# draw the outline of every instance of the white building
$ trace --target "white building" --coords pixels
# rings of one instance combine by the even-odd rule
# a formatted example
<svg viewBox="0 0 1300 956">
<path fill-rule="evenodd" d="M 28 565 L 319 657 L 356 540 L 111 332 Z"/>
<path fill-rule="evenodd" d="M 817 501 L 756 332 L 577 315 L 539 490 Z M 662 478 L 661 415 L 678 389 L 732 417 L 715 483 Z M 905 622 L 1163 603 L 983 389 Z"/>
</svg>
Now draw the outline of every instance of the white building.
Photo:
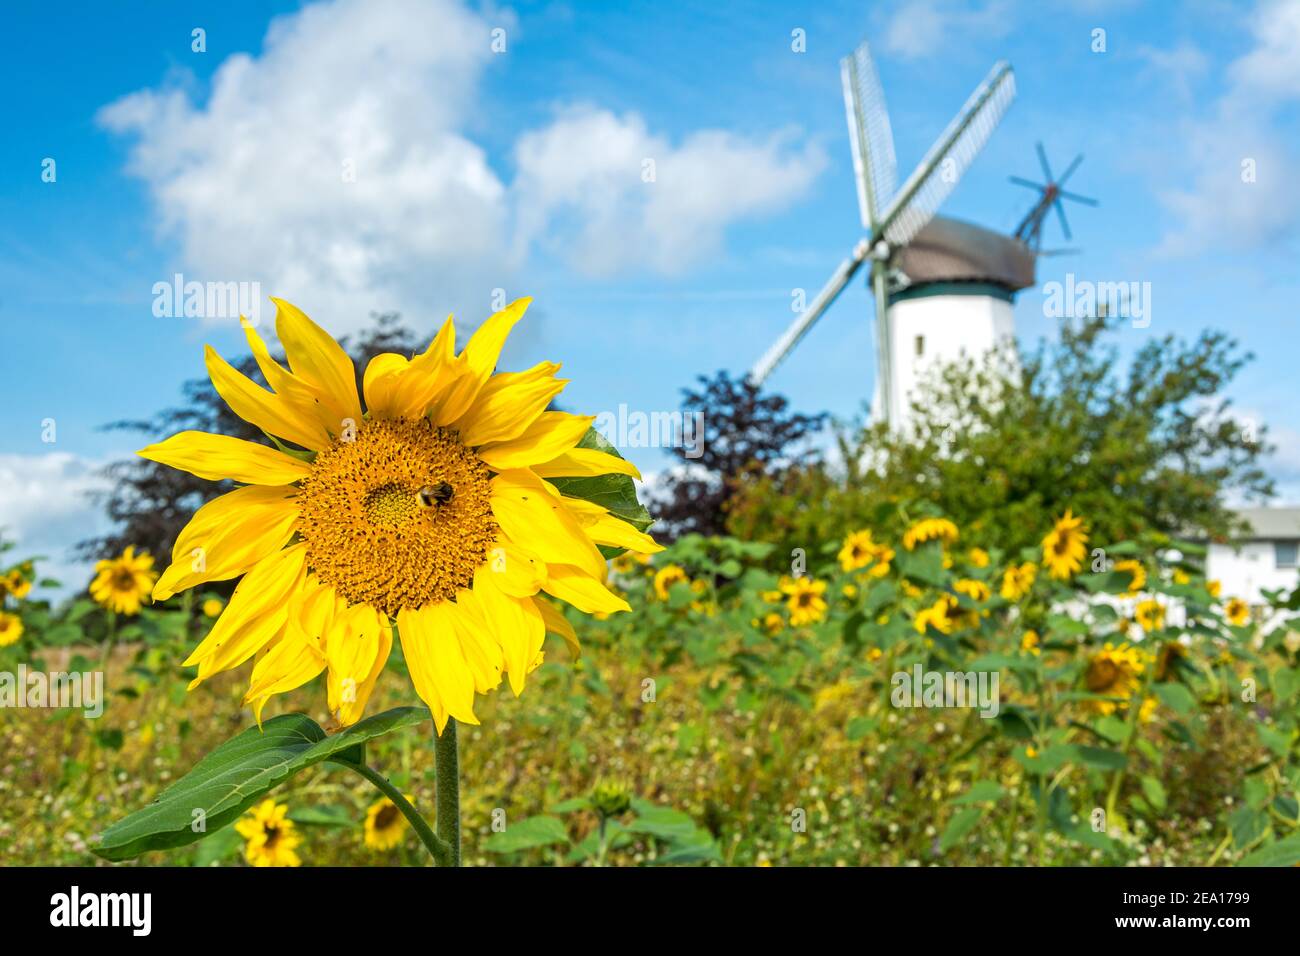
<svg viewBox="0 0 1300 956">
<path fill-rule="evenodd" d="M 1229 543 L 1210 543 L 1207 557 L 1207 578 L 1221 582 L 1223 598 L 1240 597 L 1253 606 L 1267 603 L 1261 592 L 1281 589 L 1289 591 L 1298 584 L 1297 559 L 1300 546 L 1300 508 L 1246 508 L 1237 512 L 1251 528 L 1248 533 Z"/>
<path fill-rule="evenodd" d="M 963 221 L 936 215 L 897 256 L 888 294 L 888 345 L 892 387 L 889 404 L 891 429 L 904 432 L 909 424 L 910 401 L 918 382 L 937 366 L 954 362 L 964 357 L 976 359 L 1001 344 L 1014 344 L 1013 296 L 1035 283 L 1035 257 L 1023 242 Z M 873 418 L 881 420 L 880 381 L 873 400 Z"/>
</svg>

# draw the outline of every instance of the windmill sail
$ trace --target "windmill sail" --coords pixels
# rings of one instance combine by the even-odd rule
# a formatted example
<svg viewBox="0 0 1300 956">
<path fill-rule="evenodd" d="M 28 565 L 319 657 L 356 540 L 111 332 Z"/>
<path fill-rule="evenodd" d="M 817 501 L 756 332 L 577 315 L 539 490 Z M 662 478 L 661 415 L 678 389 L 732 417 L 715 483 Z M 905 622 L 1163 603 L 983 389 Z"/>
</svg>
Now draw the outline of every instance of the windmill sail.
<svg viewBox="0 0 1300 956">
<path fill-rule="evenodd" d="M 881 217 L 877 236 L 894 248 L 907 244 L 929 221 L 952 190 L 969 164 L 983 147 L 1015 96 L 1014 72 L 1008 62 L 999 61 L 929 151 Z"/>
<path fill-rule="evenodd" d="M 862 225 L 870 231 L 874 231 L 879 213 L 894 195 L 897 187 L 897 165 L 891 128 L 882 87 L 867 43 L 863 42 L 852 54 L 841 61 L 842 80 Z"/>
</svg>

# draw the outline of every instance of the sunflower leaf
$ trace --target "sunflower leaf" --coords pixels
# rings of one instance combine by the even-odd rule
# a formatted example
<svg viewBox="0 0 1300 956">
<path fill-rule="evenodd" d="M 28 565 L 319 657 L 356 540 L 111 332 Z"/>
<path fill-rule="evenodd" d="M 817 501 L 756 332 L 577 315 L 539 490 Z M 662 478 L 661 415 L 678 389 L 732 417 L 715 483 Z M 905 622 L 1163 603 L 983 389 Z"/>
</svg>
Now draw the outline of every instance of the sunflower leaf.
<svg viewBox="0 0 1300 956">
<path fill-rule="evenodd" d="M 306 768 L 326 760 L 348 759 L 364 741 L 428 720 L 429 712 L 423 707 L 401 707 L 371 717 L 331 737 L 316 722 L 302 714 L 280 715 L 264 722 L 262 728 L 252 727 L 217 747 L 149 805 L 107 828 L 92 851 L 109 861 L 127 860 L 148 851 L 167 849 L 191 844 L 223 829 L 274 788 Z"/>
<path fill-rule="evenodd" d="M 645 532 L 654 521 L 647 510 L 638 500 L 635 485 L 631 477 L 616 473 L 591 477 L 565 478 L 552 478 L 547 480 L 564 496 L 583 499 L 605 508 L 614 516 L 629 523 L 639 531 Z M 620 458 L 617 449 L 594 428 L 590 428 L 576 447 L 596 450 Z M 622 553 L 622 549 L 611 549 L 615 555 Z"/>
</svg>

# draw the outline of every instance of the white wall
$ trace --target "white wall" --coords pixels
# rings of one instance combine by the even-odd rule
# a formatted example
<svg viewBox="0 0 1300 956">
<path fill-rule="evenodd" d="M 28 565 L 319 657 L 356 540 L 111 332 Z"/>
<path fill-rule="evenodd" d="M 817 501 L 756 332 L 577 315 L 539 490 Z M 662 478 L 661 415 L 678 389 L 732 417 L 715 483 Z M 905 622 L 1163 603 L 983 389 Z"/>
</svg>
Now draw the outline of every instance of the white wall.
<svg viewBox="0 0 1300 956">
<path fill-rule="evenodd" d="M 1221 581 L 1223 598 L 1238 597 L 1253 605 L 1263 603 L 1262 590 L 1290 589 L 1297 585 L 1297 568 L 1276 568 L 1274 543 L 1270 541 L 1241 543 L 1239 550 L 1232 545 L 1210 544 L 1207 556 L 1207 578 Z"/>
<path fill-rule="evenodd" d="M 896 431 L 905 428 L 910 395 L 919 380 L 939 361 L 951 362 L 963 355 L 976 357 L 990 350 L 997 342 L 1014 337 L 1013 304 L 995 297 L 978 295 L 934 295 L 899 301 L 890 307 L 888 314 L 891 336 L 891 350 L 894 389 L 891 398 L 892 426 Z M 880 419 L 879 386 L 873 404 L 873 418 Z M 917 356 L 917 336 L 923 337 L 923 355 Z"/>
</svg>

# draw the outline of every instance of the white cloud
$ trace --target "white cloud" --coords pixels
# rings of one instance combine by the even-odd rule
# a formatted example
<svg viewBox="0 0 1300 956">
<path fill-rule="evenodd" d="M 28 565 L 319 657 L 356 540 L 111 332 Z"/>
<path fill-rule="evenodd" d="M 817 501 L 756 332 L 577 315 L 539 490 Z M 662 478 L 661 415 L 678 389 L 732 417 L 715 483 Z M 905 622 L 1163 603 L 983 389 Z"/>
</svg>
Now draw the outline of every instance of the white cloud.
<svg viewBox="0 0 1300 956">
<path fill-rule="evenodd" d="M 1226 69 L 1227 84 L 1219 98 L 1188 120 L 1179 135 L 1179 157 L 1187 157 L 1189 187 L 1165 190 L 1159 197 L 1178 221 L 1161 239 L 1156 253 L 1171 256 L 1195 255 L 1212 249 L 1240 252 L 1264 248 L 1295 237 L 1300 219 L 1300 183 L 1292 173 L 1300 163 L 1296 139 L 1279 133 L 1289 125 L 1276 122 L 1279 110 L 1300 100 L 1300 0 L 1267 0 L 1258 5 L 1248 20 L 1255 46 Z"/>
<path fill-rule="evenodd" d="M 802 193 L 825 165 L 825 156 L 816 144 L 794 145 L 792 134 L 776 135 L 759 144 L 723 131 L 695 132 L 677 146 L 649 132 L 643 120 L 633 113 L 620 117 L 606 110 L 578 106 L 564 111 L 549 127 L 522 135 L 516 147 L 518 174 L 513 187 L 518 210 L 517 242 L 524 246 L 539 241 L 585 275 L 605 275 L 641 265 L 666 274 L 678 273 L 719 249 L 725 227 L 738 220 L 770 212 Z"/>
<path fill-rule="evenodd" d="M 1011 4 L 1006 0 L 993 0 L 981 6 L 966 6 L 950 0 L 907 0 L 896 9 L 885 27 L 884 49 L 903 57 L 916 58 L 928 56 L 947 48 L 952 37 L 960 37 L 978 33 L 994 37 L 1004 36 L 1011 28 Z"/>
<path fill-rule="evenodd" d="M 507 288 L 535 241 L 559 248 L 588 273 L 638 267 L 673 272 L 716 248 L 728 223 L 774 209 L 800 192 L 822 167 L 816 148 L 790 149 L 781 137 L 755 143 L 718 131 L 695 132 L 674 146 L 633 114 L 563 110 L 552 126 L 523 135 L 518 141 L 519 178 L 509 187 L 469 132 L 484 119 L 476 91 L 485 67 L 510 70 L 509 58 L 490 53 L 492 22 L 454 0 L 331 0 L 273 21 L 259 56 L 232 55 L 215 71 L 205 103 L 169 86 L 131 94 L 103 108 L 99 120 L 111 130 L 135 137 L 128 169 L 147 182 L 158 209 L 160 231 L 176 240 L 187 280 L 261 282 L 264 294 L 281 294 L 319 316 L 337 332 L 359 326 L 372 308 L 464 313 L 472 320 L 484 314 L 494 288 Z M 656 158 L 658 181 L 650 188 L 641 181 L 642 159 Z M 553 220 L 578 248 L 564 248 L 551 232 Z M 356 181 L 344 181 L 348 162 Z"/>
<path fill-rule="evenodd" d="M 97 472 L 104 462 L 90 461 L 68 453 L 54 452 L 44 455 L 0 454 L 0 532 L 17 546 L 8 556 L 19 559 L 42 554 L 46 559 L 38 564 L 39 575 L 58 579 L 63 586 L 58 593 L 65 594 L 80 590 L 88 581 L 92 565 L 71 559 L 70 550 L 78 542 L 106 531 L 108 523 L 101 510 L 92 504 L 87 493 L 105 487 Z M 48 597 L 54 592 L 40 592 Z"/>
</svg>

